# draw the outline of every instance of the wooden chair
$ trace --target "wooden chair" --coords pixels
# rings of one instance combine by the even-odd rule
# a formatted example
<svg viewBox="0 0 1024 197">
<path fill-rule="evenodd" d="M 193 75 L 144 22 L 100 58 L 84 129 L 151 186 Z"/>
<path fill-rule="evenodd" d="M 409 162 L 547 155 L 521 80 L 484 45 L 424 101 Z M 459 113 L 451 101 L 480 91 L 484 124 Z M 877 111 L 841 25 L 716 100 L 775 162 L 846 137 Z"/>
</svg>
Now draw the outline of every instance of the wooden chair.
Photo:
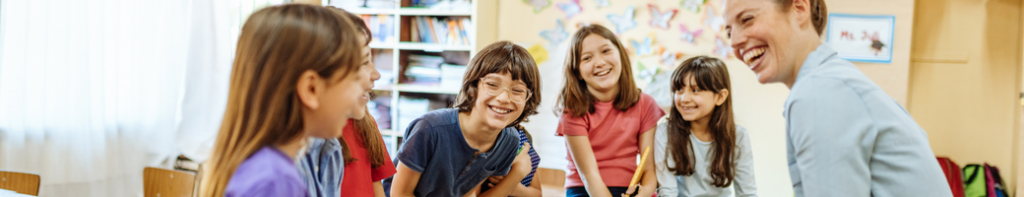
<svg viewBox="0 0 1024 197">
<path fill-rule="evenodd" d="M 8 171 L 0 171 L 0 189 L 10 190 L 18 193 L 36 196 L 38 193 L 41 180 L 39 175 L 27 173 L 14 172 Z"/>
<path fill-rule="evenodd" d="M 564 197 L 565 193 L 564 182 L 565 182 L 566 172 L 562 170 L 557 169 L 545 168 L 538 168 L 536 173 L 535 178 L 539 178 L 541 185 L 542 195 L 545 197 Z"/>
<path fill-rule="evenodd" d="M 151 167 L 146 167 L 144 170 L 144 197 L 191 197 L 193 194 L 194 185 L 196 176 L 189 172 L 178 171 Z"/>
</svg>

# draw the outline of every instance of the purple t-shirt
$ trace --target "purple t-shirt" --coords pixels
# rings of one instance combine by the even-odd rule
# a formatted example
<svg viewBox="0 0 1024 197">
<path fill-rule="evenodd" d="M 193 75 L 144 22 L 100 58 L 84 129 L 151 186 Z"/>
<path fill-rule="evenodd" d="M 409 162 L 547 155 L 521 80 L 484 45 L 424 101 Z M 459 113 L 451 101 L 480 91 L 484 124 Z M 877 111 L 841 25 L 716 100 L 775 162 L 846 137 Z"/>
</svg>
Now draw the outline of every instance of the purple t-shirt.
<svg viewBox="0 0 1024 197">
<path fill-rule="evenodd" d="M 308 195 L 306 186 L 291 158 L 279 150 L 270 146 L 265 146 L 253 154 L 239 165 L 228 183 L 225 195 L 227 197 L 260 197 L 264 196 L 269 197 L 307 197 Z"/>
</svg>

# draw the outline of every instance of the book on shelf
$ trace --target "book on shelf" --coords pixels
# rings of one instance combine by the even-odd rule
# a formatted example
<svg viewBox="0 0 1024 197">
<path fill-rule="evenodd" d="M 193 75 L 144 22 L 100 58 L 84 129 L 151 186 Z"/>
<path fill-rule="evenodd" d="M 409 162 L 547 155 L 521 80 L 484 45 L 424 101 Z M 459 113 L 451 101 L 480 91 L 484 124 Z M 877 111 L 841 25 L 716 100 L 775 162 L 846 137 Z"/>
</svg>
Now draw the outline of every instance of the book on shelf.
<svg viewBox="0 0 1024 197">
<path fill-rule="evenodd" d="M 411 37 L 410 41 L 414 42 L 450 45 L 469 45 L 472 35 L 468 29 L 472 28 L 471 20 L 467 17 L 442 17 L 418 16 L 412 18 L 410 25 L 410 31 Z"/>
<path fill-rule="evenodd" d="M 419 7 L 428 8 L 432 10 L 457 11 L 471 11 L 472 7 L 470 0 L 411 0 L 411 7 Z"/>
<path fill-rule="evenodd" d="M 442 72 L 440 67 L 446 60 L 440 56 L 427 55 L 411 54 L 408 57 L 408 64 L 403 74 L 405 75 L 405 83 L 427 85 L 437 85 L 441 83 Z"/>
<path fill-rule="evenodd" d="M 471 40 L 474 40 L 475 36 L 475 31 L 469 31 L 475 28 L 474 27 L 473 24 L 469 18 L 464 17 L 458 20 L 460 20 L 459 26 L 462 27 L 460 31 L 463 37 L 463 42 L 467 44 L 471 43 Z"/>
<path fill-rule="evenodd" d="M 340 8 L 347 10 L 356 9 L 365 9 L 369 8 L 384 9 L 392 9 L 398 6 L 400 2 L 399 0 L 328 0 L 328 5 L 334 6 Z"/>
<path fill-rule="evenodd" d="M 428 7 L 435 4 L 439 3 L 442 0 L 411 0 L 411 6 L 416 7 Z"/>
<path fill-rule="evenodd" d="M 433 43 L 446 43 L 447 41 L 447 23 L 443 20 L 439 18 L 435 17 L 429 17 L 431 23 L 435 34 L 434 33 L 435 42 Z"/>
<path fill-rule="evenodd" d="M 394 15 L 360 15 L 364 22 L 370 30 L 373 42 L 391 43 L 395 42 L 394 31 L 394 26 L 396 22 Z"/>
<path fill-rule="evenodd" d="M 446 61 L 445 60 L 444 58 L 440 56 L 426 55 L 410 54 L 408 57 L 409 63 L 409 65 L 413 65 L 420 66 L 437 68 Z"/>
<path fill-rule="evenodd" d="M 411 22 L 409 26 L 410 37 L 410 41 L 413 42 L 421 42 L 420 40 L 418 26 L 416 22 Z"/>
</svg>

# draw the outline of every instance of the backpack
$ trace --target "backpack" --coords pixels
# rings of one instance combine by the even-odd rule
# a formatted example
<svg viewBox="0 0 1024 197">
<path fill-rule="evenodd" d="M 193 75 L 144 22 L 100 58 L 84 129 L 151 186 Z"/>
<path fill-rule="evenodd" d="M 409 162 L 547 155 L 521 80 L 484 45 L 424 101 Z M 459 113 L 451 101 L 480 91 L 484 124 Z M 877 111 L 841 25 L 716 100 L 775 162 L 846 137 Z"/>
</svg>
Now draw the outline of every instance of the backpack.
<svg viewBox="0 0 1024 197">
<path fill-rule="evenodd" d="M 954 162 L 950 159 L 946 157 L 936 157 L 944 173 L 946 178 L 954 197 L 964 197 L 964 182 L 961 173 L 960 167 Z"/>
<path fill-rule="evenodd" d="M 985 169 L 981 165 L 977 164 L 969 164 L 964 167 L 962 171 L 963 175 L 964 193 L 964 197 L 987 197 L 988 190 Z"/>
<path fill-rule="evenodd" d="M 1007 193 L 1005 189 L 1004 183 L 999 173 L 999 169 L 994 166 L 988 165 L 986 162 L 984 165 L 986 177 L 986 183 L 988 196 L 993 197 L 1007 197 Z"/>
</svg>

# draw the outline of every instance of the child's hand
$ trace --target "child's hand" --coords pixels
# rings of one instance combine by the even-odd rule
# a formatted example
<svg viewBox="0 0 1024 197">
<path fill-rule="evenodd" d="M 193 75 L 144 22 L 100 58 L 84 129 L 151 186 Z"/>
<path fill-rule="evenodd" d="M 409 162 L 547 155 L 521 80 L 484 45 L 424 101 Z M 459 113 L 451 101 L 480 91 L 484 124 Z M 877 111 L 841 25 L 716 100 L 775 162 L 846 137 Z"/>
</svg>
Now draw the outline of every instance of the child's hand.
<svg viewBox="0 0 1024 197">
<path fill-rule="evenodd" d="M 532 171 L 532 163 L 530 155 L 529 156 L 528 151 L 531 146 L 529 143 L 525 143 L 522 147 L 522 151 L 517 155 L 514 161 L 513 168 L 518 168 L 519 171 L 524 173 L 523 174 L 524 176 L 528 174 Z"/>
<path fill-rule="evenodd" d="M 492 188 L 495 187 L 496 184 L 501 182 L 505 177 L 506 176 L 491 176 L 487 179 L 488 181 L 488 186 Z"/>
<path fill-rule="evenodd" d="M 638 184 L 633 187 L 628 188 L 626 192 L 620 195 L 623 197 L 634 197 L 638 194 L 641 187 L 641 186 L 642 185 Z"/>
</svg>

